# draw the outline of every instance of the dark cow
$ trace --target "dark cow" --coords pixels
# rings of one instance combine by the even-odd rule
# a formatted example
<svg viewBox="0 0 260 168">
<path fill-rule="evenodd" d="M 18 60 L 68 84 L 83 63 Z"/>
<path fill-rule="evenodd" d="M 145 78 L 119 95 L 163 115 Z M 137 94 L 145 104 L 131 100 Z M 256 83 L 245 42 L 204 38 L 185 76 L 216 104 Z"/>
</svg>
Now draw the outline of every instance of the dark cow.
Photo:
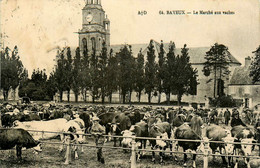
<svg viewBox="0 0 260 168">
<path fill-rule="evenodd" d="M 79 118 L 83 120 L 85 125 L 85 132 L 88 133 L 89 133 L 89 130 L 92 124 L 91 122 L 91 118 L 90 114 L 86 113 L 87 112 L 83 112 L 79 114 Z"/>
<path fill-rule="evenodd" d="M 21 159 L 22 157 L 22 148 L 24 147 L 28 149 L 28 148 L 32 148 L 37 146 L 39 143 L 40 142 L 35 141 L 30 134 L 26 131 L 22 129 L 0 129 L 0 150 L 7 150 L 16 147 L 16 154 L 18 159 Z"/>
<path fill-rule="evenodd" d="M 130 129 L 131 125 L 131 121 L 130 118 L 123 113 L 119 114 L 115 115 L 115 116 L 112 121 L 111 124 L 111 131 L 113 135 L 117 135 L 119 136 L 123 135 L 121 133 L 122 131 Z M 114 146 L 116 146 L 116 139 L 118 139 L 114 137 L 113 140 L 114 138 Z M 120 147 L 121 145 L 121 141 L 122 141 L 120 138 Z"/>
<path fill-rule="evenodd" d="M 149 136 L 148 129 L 148 124 L 146 122 L 142 121 L 140 122 L 139 122 L 134 125 L 132 125 L 130 129 L 122 132 L 122 135 L 126 137 L 147 137 Z M 144 139 L 136 139 L 137 145 L 139 149 L 145 149 L 146 147 L 146 140 Z M 123 147 L 131 147 L 132 138 L 123 138 L 122 143 Z M 140 161 L 140 151 L 138 151 L 137 160 L 138 161 Z M 137 143 L 140 142 L 140 144 Z"/>
<path fill-rule="evenodd" d="M 210 145 L 211 150 L 212 148 L 212 153 L 215 154 L 215 152 L 218 148 L 221 155 L 222 153 L 222 149 L 224 149 L 226 154 L 229 155 L 233 155 L 234 149 L 234 145 L 230 143 L 234 142 L 235 137 L 231 137 L 231 133 L 230 130 L 226 130 L 220 126 L 216 125 L 213 124 L 213 125 L 208 126 L 206 130 L 206 137 L 212 141 L 216 141 L 225 142 L 225 144 L 221 143 L 215 143 L 211 142 Z M 225 156 L 221 156 L 224 165 L 227 165 L 226 158 L 225 160 Z M 231 166 L 231 157 L 228 157 L 228 166 Z M 213 161 L 215 161 L 215 156 L 213 156 Z"/>
<path fill-rule="evenodd" d="M 130 118 L 131 122 L 132 126 L 133 125 L 138 122 L 140 122 L 142 118 L 140 117 L 142 117 L 140 112 L 139 111 L 135 111 L 133 112 L 125 114 Z"/>
<path fill-rule="evenodd" d="M 107 112 L 109 113 L 105 113 L 98 116 L 99 120 L 100 118 L 99 123 L 100 125 L 105 126 L 105 130 L 107 136 L 108 135 L 111 129 L 111 125 L 112 121 L 117 114 L 118 114 L 120 113 L 111 112 Z M 110 137 L 107 138 L 110 139 Z"/>
<path fill-rule="evenodd" d="M 253 128 L 245 127 L 240 125 L 232 128 L 231 132 L 232 136 L 236 138 L 235 142 L 247 143 L 251 143 L 249 144 L 235 144 L 235 149 L 236 154 L 239 154 L 239 151 L 241 151 L 243 155 L 247 157 L 247 156 L 251 156 L 255 146 L 251 144 L 256 142 L 254 139 L 255 135 L 254 130 Z M 245 158 L 245 163 L 246 163 L 248 167 L 250 167 L 249 162 L 249 158 Z M 238 159 L 236 159 L 236 162 L 235 167 L 239 166 L 238 165 Z"/>
<path fill-rule="evenodd" d="M 173 129 L 175 127 L 179 127 L 180 126 L 184 123 L 186 119 L 185 115 L 181 114 L 176 115 L 173 119 L 171 125 L 172 123 Z"/>
<path fill-rule="evenodd" d="M 190 126 L 186 124 L 184 124 L 177 128 L 174 135 L 175 135 L 175 139 L 182 139 L 197 140 L 201 140 L 201 137 L 192 130 Z M 189 149 L 196 151 L 200 145 L 200 142 L 194 142 L 182 141 L 178 141 L 178 145 L 182 147 L 184 152 L 185 152 Z M 187 164 L 187 154 L 184 154 L 184 165 L 186 168 Z M 196 154 L 193 154 L 193 167 L 196 167 L 196 163 L 195 162 L 196 158 Z"/>
<path fill-rule="evenodd" d="M 169 141 L 160 140 L 158 138 L 163 139 L 170 139 L 171 135 L 171 124 L 170 124 L 167 122 L 159 122 L 151 126 L 151 128 L 149 130 L 149 137 L 153 138 L 157 138 L 158 139 L 158 140 L 150 140 L 151 147 L 154 151 L 158 146 L 160 149 L 161 150 L 166 150 L 167 146 L 170 146 L 170 150 L 172 150 L 172 147 Z M 164 155 L 164 153 L 160 152 L 160 163 L 163 163 Z M 152 152 L 152 161 L 155 162 L 155 152 Z"/>
</svg>

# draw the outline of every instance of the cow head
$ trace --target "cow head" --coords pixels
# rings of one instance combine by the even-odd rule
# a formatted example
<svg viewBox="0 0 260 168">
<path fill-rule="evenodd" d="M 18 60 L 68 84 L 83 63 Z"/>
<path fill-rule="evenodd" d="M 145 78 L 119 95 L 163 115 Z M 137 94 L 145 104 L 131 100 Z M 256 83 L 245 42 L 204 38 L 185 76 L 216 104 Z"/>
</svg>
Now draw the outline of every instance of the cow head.
<svg viewBox="0 0 260 168">
<path fill-rule="evenodd" d="M 21 122 L 19 120 L 15 120 L 13 123 L 13 127 L 17 127 L 21 125 Z"/>
<path fill-rule="evenodd" d="M 167 142 L 163 139 L 168 139 L 168 135 L 165 131 L 165 133 L 160 134 L 162 135 L 155 137 L 157 138 L 156 141 L 156 145 L 158 145 L 160 147 L 165 148 L 163 147 L 167 146 Z"/>
<path fill-rule="evenodd" d="M 234 144 L 231 144 L 237 139 L 234 137 L 229 136 L 221 139 L 225 142 L 224 146 L 225 145 L 224 147 L 226 152 L 226 154 L 231 155 L 233 154 L 234 150 Z"/>
<path fill-rule="evenodd" d="M 111 123 L 113 124 L 109 123 L 110 126 L 111 124 L 111 129 L 112 133 L 115 133 L 117 129 L 120 124 L 121 123 Z"/>
<path fill-rule="evenodd" d="M 124 147 L 131 147 L 132 138 L 128 138 L 130 137 L 134 137 L 134 133 L 129 130 L 124 130 L 126 131 L 122 131 L 121 133 L 123 137 L 122 144 Z"/>
<path fill-rule="evenodd" d="M 241 139 L 241 143 L 249 143 L 247 144 L 241 144 L 241 148 L 245 156 L 250 156 L 251 155 L 254 148 L 254 145 L 251 144 L 257 142 L 252 138 L 247 138 L 245 139 Z"/>
</svg>

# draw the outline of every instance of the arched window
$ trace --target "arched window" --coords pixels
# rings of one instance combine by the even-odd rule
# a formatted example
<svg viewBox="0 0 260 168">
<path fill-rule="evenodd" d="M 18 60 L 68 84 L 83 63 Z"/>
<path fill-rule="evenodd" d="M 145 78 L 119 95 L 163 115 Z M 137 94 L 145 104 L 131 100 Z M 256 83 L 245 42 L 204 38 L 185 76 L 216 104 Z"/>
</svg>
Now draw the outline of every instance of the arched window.
<svg viewBox="0 0 260 168">
<path fill-rule="evenodd" d="M 96 42 L 94 37 L 91 38 L 92 50 L 96 50 Z"/>
<path fill-rule="evenodd" d="M 91 4 L 94 4 L 94 0 L 91 0 Z"/>
<path fill-rule="evenodd" d="M 86 38 L 83 38 L 82 41 L 82 45 L 83 51 L 86 50 L 87 50 L 87 42 Z"/>
</svg>

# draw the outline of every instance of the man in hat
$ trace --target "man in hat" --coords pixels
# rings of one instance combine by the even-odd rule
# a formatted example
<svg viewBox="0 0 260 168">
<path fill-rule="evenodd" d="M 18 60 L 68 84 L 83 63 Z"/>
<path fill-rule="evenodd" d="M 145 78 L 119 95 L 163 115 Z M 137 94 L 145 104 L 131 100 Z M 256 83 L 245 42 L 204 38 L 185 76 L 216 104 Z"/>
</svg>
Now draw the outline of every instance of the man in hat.
<svg viewBox="0 0 260 168">
<path fill-rule="evenodd" d="M 224 113 L 225 125 L 227 125 L 227 127 L 231 116 L 231 115 L 230 111 L 227 109 L 226 110 Z"/>
<path fill-rule="evenodd" d="M 231 126 L 234 127 L 239 125 L 246 126 L 246 124 L 244 124 L 244 122 L 240 119 L 238 110 L 234 110 L 234 112 L 232 114 Z"/>
<path fill-rule="evenodd" d="M 98 161 L 104 164 L 105 163 L 104 158 L 102 152 L 102 147 L 99 147 L 101 146 L 105 143 L 105 139 L 102 135 L 106 134 L 105 133 L 105 127 L 99 124 L 99 118 L 95 116 L 91 119 L 93 120 L 93 124 L 91 128 L 90 129 L 90 133 L 94 136 L 94 140 L 96 144 L 98 150 L 97 153 L 97 157 Z"/>
</svg>

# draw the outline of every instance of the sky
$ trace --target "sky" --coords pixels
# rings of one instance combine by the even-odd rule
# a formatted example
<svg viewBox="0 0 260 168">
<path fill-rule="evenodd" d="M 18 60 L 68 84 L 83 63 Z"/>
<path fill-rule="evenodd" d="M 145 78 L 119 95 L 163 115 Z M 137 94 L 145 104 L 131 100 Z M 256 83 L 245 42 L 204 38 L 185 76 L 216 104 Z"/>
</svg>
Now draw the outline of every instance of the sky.
<svg viewBox="0 0 260 168">
<path fill-rule="evenodd" d="M 244 58 L 253 55 L 252 53 L 260 44 L 260 0 L 181 0 L 102 0 L 102 6 L 111 22 L 111 44 L 134 44 L 147 43 L 152 39 L 167 42 L 174 41 L 178 48 L 183 47 L 184 43 L 189 47 L 208 47 L 217 42 L 226 45 L 234 56 L 242 63 L 244 63 Z M 82 26 L 82 15 L 81 10 L 85 4 L 85 0 L 1 0 L 1 31 L 3 35 L 4 45 L 13 48 L 16 44 L 19 50 L 19 54 L 25 67 L 31 73 L 35 68 L 46 69 L 47 73 L 51 72 L 54 66 L 57 49 L 66 46 L 74 47 L 78 46 L 78 34 L 76 33 Z M 235 14 L 227 15 L 222 14 L 220 15 L 196 15 L 192 13 L 200 10 L 207 11 L 231 11 Z M 167 15 L 167 11 L 173 11 L 175 10 L 184 10 L 185 15 Z M 138 15 L 138 11 L 146 11 L 147 15 Z M 165 15 L 160 15 L 158 11 L 163 11 Z M 191 11 L 191 15 L 186 13 Z"/>
</svg>

